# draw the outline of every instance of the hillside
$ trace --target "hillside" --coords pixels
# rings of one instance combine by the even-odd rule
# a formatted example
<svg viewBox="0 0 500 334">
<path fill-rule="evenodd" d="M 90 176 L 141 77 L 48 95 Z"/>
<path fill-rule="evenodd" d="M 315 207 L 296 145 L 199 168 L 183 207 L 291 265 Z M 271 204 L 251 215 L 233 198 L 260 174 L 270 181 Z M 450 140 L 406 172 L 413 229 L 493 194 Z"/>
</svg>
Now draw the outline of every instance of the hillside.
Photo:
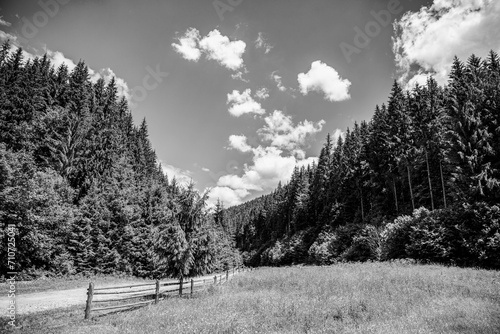
<svg viewBox="0 0 500 334">
<path fill-rule="evenodd" d="M 295 263 L 309 263 L 326 264 L 342 261 L 388 260 L 398 258 L 410 258 L 425 261 L 500 269 L 500 94 L 500 65 L 498 55 L 492 51 L 484 61 L 473 55 L 464 63 L 455 57 L 447 87 L 440 87 L 431 77 L 425 86 L 417 86 L 410 91 L 405 91 L 395 81 L 386 104 L 376 106 L 373 118 L 368 122 L 356 123 L 335 141 L 328 134 L 317 164 L 295 169 L 289 183 L 281 185 L 270 194 L 227 210 L 226 217 L 235 232 L 235 238 L 247 264 L 258 265 L 285 265 Z"/>
<path fill-rule="evenodd" d="M 123 274 L 143 277 L 188 276 L 204 273 L 238 263 L 238 253 L 232 249 L 229 235 L 205 211 L 206 194 L 199 194 L 192 186 L 182 187 L 173 178 L 171 182 L 163 172 L 149 138 L 146 120 L 136 127 L 126 99 L 118 96 L 115 79 L 91 81 L 88 68 L 81 60 L 70 73 L 64 64 L 55 68 L 46 55 L 25 61 L 22 49 L 11 51 L 11 46 L 7 40 L 0 51 L 0 196 L 0 238 L 11 241 L 0 244 L 1 259 L 7 259 L 7 252 L 16 254 L 0 264 L 2 275 L 7 272 L 18 272 L 17 280 L 44 276 L 84 274 Z"/>
</svg>

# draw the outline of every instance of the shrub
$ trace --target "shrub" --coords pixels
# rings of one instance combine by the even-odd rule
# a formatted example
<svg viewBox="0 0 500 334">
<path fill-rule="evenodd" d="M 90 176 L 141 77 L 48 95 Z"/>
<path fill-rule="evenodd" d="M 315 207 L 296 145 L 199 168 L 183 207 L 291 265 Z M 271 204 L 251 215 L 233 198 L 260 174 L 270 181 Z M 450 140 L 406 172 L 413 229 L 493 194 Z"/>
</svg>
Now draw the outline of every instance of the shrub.
<svg viewBox="0 0 500 334">
<path fill-rule="evenodd" d="M 342 256 L 343 259 L 350 261 L 359 261 L 378 260 L 380 252 L 380 240 L 379 235 L 377 230 L 374 226 L 370 225 L 366 225 L 358 234 L 354 236 L 351 246 L 346 250 Z"/>
<path fill-rule="evenodd" d="M 325 265 L 330 264 L 334 262 L 334 257 L 332 253 L 331 246 L 336 237 L 335 233 L 328 230 L 326 231 L 322 231 L 314 242 L 310 247 L 308 251 L 308 262 L 321 265 Z"/>
<path fill-rule="evenodd" d="M 363 228 L 363 225 L 359 225 L 349 224 L 351 225 L 346 225 L 338 227 L 335 231 L 336 238 L 332 242 L 330 247 L 333 257 L 338 259 L 342 258 L 343 254 L 350 248 L 353 242 L 355 236 L 359 234 Z"/>
<path fill-rule="evenodd" d="M 307 229 L 298 232 L 291 236 L 278 240 L 270 247 L 263 252 L 261 258 L 261 265 L 287 265 L 304 261 L 307 256 L 308 247 L 306 242 L 312 229 Z"/>
<path fill-rule="evenodd" d="M 411 216 L 404 215 L 396 218 L 393 223 L 388 223 L 383 230 L 381 234 L 381 259 L 386 260 L 406 258 L 407 257 L 406 248 L 410 241 L 410 237 L 409 237 L 413 220 Z"/>
</svg>

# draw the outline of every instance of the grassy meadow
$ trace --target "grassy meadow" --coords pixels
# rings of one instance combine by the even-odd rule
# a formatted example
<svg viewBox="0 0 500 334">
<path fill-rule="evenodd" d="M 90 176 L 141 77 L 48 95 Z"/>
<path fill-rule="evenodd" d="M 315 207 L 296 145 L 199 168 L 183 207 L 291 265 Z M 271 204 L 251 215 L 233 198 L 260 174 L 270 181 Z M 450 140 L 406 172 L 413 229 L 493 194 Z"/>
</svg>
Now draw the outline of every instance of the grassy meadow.
<svg viewBox="0 0 500 334">
<path fill-rule="evenodd" d="M 45 331 L 40 328 L 35 333 L 246 333 L 459 333 L 500 333 L 500 272 L 429 265 L 418 265 L 399 263 L 364 263 L 360 264 L 342 264 L 326 267 L 306 267 L 264 268 L 239 275 L 227 284 L 209 288 L 206 292 L 197 294 L 195 298 L 173 298 L 152 306 L 133 311 L 98 317 L 90 321 L 75 319 L 63 327 L 60 323 Z M 28 332 L 36 326 L 36 321 L 27 321 L 28 327 L 18 332 Z M 76 313 L 72 316 L 83 317 L 83 311 Z"/>
</svg>

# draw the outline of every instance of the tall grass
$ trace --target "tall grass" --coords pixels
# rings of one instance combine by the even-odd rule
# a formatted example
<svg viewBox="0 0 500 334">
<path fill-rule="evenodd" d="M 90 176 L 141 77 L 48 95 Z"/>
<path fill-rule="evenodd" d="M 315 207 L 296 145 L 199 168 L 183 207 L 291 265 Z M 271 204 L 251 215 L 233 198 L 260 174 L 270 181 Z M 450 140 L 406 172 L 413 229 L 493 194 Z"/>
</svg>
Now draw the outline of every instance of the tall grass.
<svg viewBox="0 0 500 334">
<path fill-rule="evenodd" d="M 326 267 L 265 268 L 238 276 L 226 285 L 214 287 L 192 299 L 169 299 L 157 305 L 131 312 L 105 316 L 91 323 L 83 322 L 73 327 L 63 329 L 65 333 L 321 333 L 500 333 L 500 272 L 426 265 L 408 265 L 401 263 L 365 263 L 361 264 L 342 264 Z"/>
</svg>

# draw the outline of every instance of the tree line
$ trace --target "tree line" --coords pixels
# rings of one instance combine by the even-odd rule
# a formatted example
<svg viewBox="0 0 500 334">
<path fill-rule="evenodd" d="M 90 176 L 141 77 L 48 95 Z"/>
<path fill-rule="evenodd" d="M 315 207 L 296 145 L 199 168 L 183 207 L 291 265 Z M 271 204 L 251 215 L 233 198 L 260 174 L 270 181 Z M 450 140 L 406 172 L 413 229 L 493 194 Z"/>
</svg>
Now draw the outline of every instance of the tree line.
<svg viewBox="0 0 500 334">
<path fill-rule="evenodd" d="M 242 251 L 245 263 L 256 265 L 281 265 L 305 262 L 326 264 L 341 261 L 385 260 L 404 258 L 450 264 L 500 268 L 500 79 L 500 62 L 497 54 L 491 51 L 485 60 L 473 55 L 464 63 L 455 57 L 447 85 L 441 86 L 431 77 L 424 86 L 416 85 L 412 90 L 404 90 L 395 80 L 386 104 L 375 107 L 373 118 L 368 122 L 356 123 L 335 141 L 328 134 L 316 164 L 295 169 L 288 183 L 277 187 L 272 193 L 226 210 L 226 216 L 231 225 L 238 248 Z"/>
<path fill-rule="evenodd" d="M 144 277 L 191 276 L 239 264 L 240 257 L 227 230 L 208 213 L 205 205 L 208 194 L 199 194 L 192 185 L 182 186 L 164 174 L 148 137 L 148 129 L 145 118 L 139 126 L 135 126 L 126 98 L 119 98 L 115 78 L 106 83 L 103 79 L 91 82 L 88 67 L 81 60 L 71 72 L 64 64 L 55 69 L 46 55 L 25 61 L 21 48 L 12 51 L 9 40 L 2 45 L 0 53 L 0 203 L 1 239 L 5 241 L 7 225 L 16 225 L 15 268 L 7 268 L 7 263 L 0 263 L 1 271 L 18 271 L 27 278 L 43 275 L 68 274 L 112 274 L 119 273 Z M 7 242 L 2 242 L 0 249 L 1 258 L 7 258 Z"/>
</svg>

